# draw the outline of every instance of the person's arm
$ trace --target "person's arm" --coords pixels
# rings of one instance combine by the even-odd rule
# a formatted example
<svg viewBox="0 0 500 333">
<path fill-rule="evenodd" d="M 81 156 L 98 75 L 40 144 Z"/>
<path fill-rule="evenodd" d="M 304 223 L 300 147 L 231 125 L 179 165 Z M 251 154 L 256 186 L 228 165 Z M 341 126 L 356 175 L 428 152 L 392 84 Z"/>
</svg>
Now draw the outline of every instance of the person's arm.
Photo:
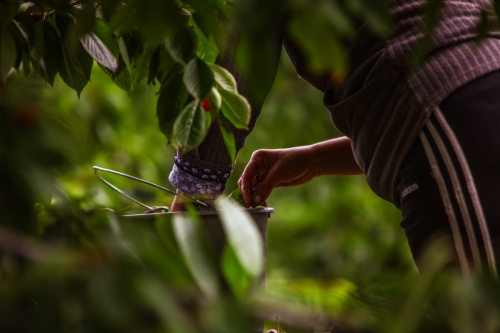
<svg viewBox="0 0 500 333">
<path fill-rule="evenodd" d="M 243 197 L 246 205 L 253 206 L 259 205 L 267 199 L 274 188 L 301 185 L 316 177 L 324 175 L 356 175 L 364 173 L 356 162 L 352 152 L 350 139 L 346 137 L 341 137 L 310 145 L 283 149 L 275 149 L 271 150 L 263 149 L 255 151 L 237 183 L 242 191 Z"/>
</svg>

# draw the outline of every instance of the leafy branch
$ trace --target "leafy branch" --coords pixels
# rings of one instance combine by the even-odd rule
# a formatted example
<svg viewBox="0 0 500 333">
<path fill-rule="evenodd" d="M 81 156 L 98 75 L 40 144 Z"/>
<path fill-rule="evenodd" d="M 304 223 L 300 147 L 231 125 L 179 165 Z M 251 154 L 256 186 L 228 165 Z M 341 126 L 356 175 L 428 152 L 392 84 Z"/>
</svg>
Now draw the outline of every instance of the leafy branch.
<svg viewBox="0 0 500 333">
<path fill-rule="evenodd" d="M 247 128 L 250 116 L 250 107 L 245 98 L 238 93 L 231 74 L 225 70 L 222 80 L 219 73 L 224 71 L 214 64 L 225 37 L 219 18 L 232 14 L 232 4 L 221 1 L 193 1 L 159 0 L 144 2 L 138 0 L 116 1 L 83 0 L 68 2 L 54 0 L 35 1 L 4 1 L 0 3 L 0 86 L 5 85 L 12 74 L 16 72 L 26 75 L 37 75 L 52 86 L 56 74 L 79 95 L 89 82 L 94 64 L 101 68 L 117 86 L 129 93 L 144 81 L 151 85 L 160 84 L 157 109 L 160 128 L 170 142 L 188 151 L 201 143 L 209 126 L 220 117 L 223 124 L 225 140 L 228 144 L 231 156 L 235 157 L 234 137 L 230 127 Z M 227 82 L 231 82 L 231 90 L 227 90 Z"/>
</svg>

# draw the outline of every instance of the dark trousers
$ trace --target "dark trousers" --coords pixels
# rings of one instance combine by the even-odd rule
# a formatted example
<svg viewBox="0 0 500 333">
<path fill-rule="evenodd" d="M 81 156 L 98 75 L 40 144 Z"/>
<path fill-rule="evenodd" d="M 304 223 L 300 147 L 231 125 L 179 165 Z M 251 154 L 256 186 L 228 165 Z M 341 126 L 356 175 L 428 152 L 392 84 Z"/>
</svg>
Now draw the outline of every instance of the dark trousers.
<svg viewBox="0 0 500 333">
<path fill-rule="evenodd" d="M 403 164 L 397 185 L 397 191 L 400 199 L 398 203 L 403 215 L 402 226 L 407 236 L 411 251 L 420 270 L 425 270 L 425 254 L 431 251 L 447 251 L 447 246 L 433 247 L 432 244 L 449 244 L 450 259 L 449 263 L 459 269 L 466 275 L 478 271 L 487 272 L 493 276 L 497 276 L 497 264 L 500 260 L 500 70 L 484 76 L 473 81 L 455 91 L 440 104 L 427 122 L 414 146 Z M 435 256 L 442 253 L 430 253 Z"/>
</svg>

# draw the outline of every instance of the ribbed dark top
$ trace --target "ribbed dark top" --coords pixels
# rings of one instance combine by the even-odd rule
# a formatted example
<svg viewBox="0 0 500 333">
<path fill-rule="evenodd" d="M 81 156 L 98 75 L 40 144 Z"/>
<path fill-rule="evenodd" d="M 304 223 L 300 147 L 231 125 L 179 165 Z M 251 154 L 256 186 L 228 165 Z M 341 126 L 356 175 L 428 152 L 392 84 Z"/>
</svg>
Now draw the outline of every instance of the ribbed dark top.
<svg viewBox="0 0 500 333">
<path fill-rule="evenodd" d="M 399 168 L 408 151 L 414 143 L 428 117 L 441 101 L 453 91 L 464 84 L 489 72 L 500 69 L 500 35 L 497 30 L 489 31 L 484 38 L 478 39 L 477 27 L 482 11 L 491 9 L 491 1 L 479 0 L 471 1 L 447 0 L 440 22 L 434 33 L 424 64 L 415 68 L 409 65 L 409 59 L 418 40 L 423 37 L 422 18 L 422 1 L 390 0 L 395 15 L 397 32 L 393 38 L 381 43 L 380 39 L 367 32 L 360 34 L 359 42 L 350 45 L 351 57 L 356 65 L 347 81 L 340 87 L 336 87 L 325 93 L 325 104 L 331 113 L 332 118 L 338 129 L 351 138 L 356 159 L 366 174 L 368 183 L 377 194 L 390 201 L 395 200 L 393 190 Z M 367 48 L 375 51 L 363 52 Z"/>
</svg>

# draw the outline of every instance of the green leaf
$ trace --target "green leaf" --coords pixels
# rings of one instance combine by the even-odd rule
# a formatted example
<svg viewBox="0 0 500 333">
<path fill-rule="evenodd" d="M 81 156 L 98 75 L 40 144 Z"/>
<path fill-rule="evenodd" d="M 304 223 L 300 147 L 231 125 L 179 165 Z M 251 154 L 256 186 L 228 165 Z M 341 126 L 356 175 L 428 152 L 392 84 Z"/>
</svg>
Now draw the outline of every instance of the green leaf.
<svg viewBox="0 0 500 333">
<path fill-rule="evenodd" d="M 218 19 L 217 13 L 214 9 L 209 1 L 200 1 L 186 0 L 185 2 L 189 4 L 194 10 L 192 13 L 192 16 L 194 20 L 199 27 L 207 37 L 216 34 L 221 30 L 220 23 Z"/>
<path fill-rule="evenodd" d="M 182 109 L 187 97 L 187 93 L 182 83 L 182 76 L 179 70 L 176 74 L 174 70 L 162 83 L 157 103 L 156 113 L 158 118 L 160 128 L 162 132 L 167 138 L 170 141 L 172 141 L 173 135 L 174 124 Z"/>
<path fill-rule="evenodd" d="M 186 66 L 184 72 L 183 79 L 184 83 L 191 95 L 200 100 L 204 99 L 208 94 L 213 86 L 214 80 L 214 76 L 208 65 L 205 62 L 198 58 L 193 58 Z"/>
<path fill-rule="evenodd" d="M 60 76 L 66 84 L 77 92 L 78 96 L 90 80 L 90 77 L 93 63 L 93 59 L 81 48 L 77 48 L 77 50 L 70 50 L 64 43 L 63 50 L 63 60 L 59 72 Z"/>
<path fill-rule="evenodd" d="M 165 38 L 171 34 L 173 30 L 183 24 L 183 19 L 179 5 L 176 0 L 150 0 L 146 1 L 140 0 L 132 0 L 133 5 L 137 22 L 137 26 L 143 37 L 144 37 L 145 43 L 151 46 L 159 44 L 165 41 Z"/>
<path fill-rule="evenodd" d="M 188 29 L 180 27 L 173 34 L 165 39 L 165 46 L 167 50 L 171 56 L 175 61 L 185 65 L 191 61 L 195 57 L 197 48 L 195 35 Z"/>
<path fill-rule="evenodd" d="M 150 49 L 145 49 L 138 58 L 132 61 L 132 65 L 129 69 L 131 75 L 132 81 L 132 88 L 136 87 L 143 80 L 148 77 L 149 72 L 150 68 L 149 68 L 152 56 L 153 56 L 154 50 Z"/>
<path fill-rule="evenodd" d="M 234 135 L 233 130 L 228 120 L 223 116 L 219 116 L 218 118 L 218 122 L 221 133 L 225 144 L 230 156 L 232 162 L 234 162 L 236 158 L 236 147 Z"/>
<path fill-rule="evenodd" d="M 114 33 L 119 37 L 121 37 L 127 33 L 133 30 L 137 27 L 137 18 L 133 6 L 129 3 L 127 3 L 117 7 L 109 20 L 109 27 L 110 31 Z"/>
<path fill-rule="evenodd" d="M 218 293 L 218 277 L 214 266 L 210 265 L 211 259 L 207 254 L 207 246 L 203 246 L 206 242 L 200 223 L 195 221 L 184 213 L 178 213 L 174 215 L 173 224 L 174 232 L 179 246 L 187 265 L 190 270 L 195 281 L 206 296 L 211 299 L 214 299 Z"/>
<path fill-rule="evenodd" d="M 223 115 L 230 121 L 232 125 L 239 129 L 248 129 L 248 125 L 250 120 L 251 113 L 250 110 L 250 106 L 247 100 L 243 96 L 228 90 L 219 90 L 222 98 L 222 105 L 221 110 Z"/>
<path fill-rule="evenodd" d="M 106 22 L 100 19 L 96 19 L 92 28 L 92 32 L 97 35 L 98 38 L 104 43 L 111 53 L 116 59 L 119 54 L 119 48 L 118 44 L 117 39 L 113 34 L 109 28 Z"/>
<path fill-rule="evenodd" d="M 83 47 L 92 58 L 107 68 L 114 73 L 115 73 L 118 67 L 117 60 L 105 44 L 97 35 L 91 32 L 80 37 L 80 40 Z"/>
<path fill-rule="evenodd" d="M 78 96 L 89 81 L 93 64 L 93 59 L 83 48 L 76 38 L 74 20 L 70 15 L 62 13 L 56 13 L 56 26 L 61 36 L 63 57 L 60 64 L 59 73 L 61 77 L 66 84 L 77 92 Z"/>
<path fill-rule="evenodd" d="M 24 59 L 29 60 L 30 52 L 28 43 L 27 36 L 17 22 L 13 21 L 9 26 L 12 36 L 14 42 L 17 50 L 16 55 L 16 59 L 14 64 L 14 68 L 18 71 Z"/>
<path fill-rule="evenodd" d="M 221 87 L 221 89 L 230 91 L 235 92 L 237 92 L 237 84 L 235 79 L 233 75 L 226 69 L 216 64 L 209 64 L 209 66 L 213 73 L 215 82 Z"/>
<path fill-rule="evenodd" d="M 264 270 L 264 253 L 262 237 L 257 227 L 250 214 L 233 200 L 228 198 L 219 197 L 214 203 L 217 209 L 220 211 L 219 216 L 229 244 L 232 248 L 238 260 L 247 273 L 254 278 L 258 278 Z"/>
<path fill-rule="evenodd" d="M 43 36 L 44 40 L 43 49 L 43 53 L 40 60 L 40 65 L 42 69 L 42 75 L 46 82 L 53 85 L 54 79 L 56 75 L 59 71 L 61 64 L 63 60 L 63 52 L 61 46 L 61 40 L 57 30 L 53 24 L 47 21 L 43 21 Z"/>
<path fill-rule="evenodd" d="M 70 13 L 74 16 L 75 20 L 75 35 L 79 37 L 91 32 L 93 28 L 96 17 L 96 0 L 86 0 L 85 6 L 79 6 L 77 10 Z"/>
<path fill-rule="evenodd" d="M 0 26 L 0 84 L 4 84 L 10 71 L 14 65 L 16 61 L 17 52 L 15 43 L 11 34 L 7 26 Z"/>
<path fill-rule="evenodd" d="M 158 76 L 160 65 L 160 49 L 156 48 L 153 53 L 150 61 L 147 79 L 147 83 L 153 85 L 155 85 L 156 81 L 156 77 Z"/>
<path fill-rule="evenodd" d="M 220 110 L 222 103 L 222 98 L 220 94 L 216 88 L 214 87 L 212 87 L 212 88 L 207 98 L 207 99 L 209 103 L 212 107 L 212 112 Z"/>
<path fill-rule="evenodd" d="M 194 100 L 185 106 L 175 121 L 173 131 L 173 136 L 172 140 L 176 145 L 181 147 L 183 150 L 187 151 L 199 145 L 205 136 L 205 113 L 198 100 Z"/>
<path fill-rule="evenodd" d="M 120 56 L 119 60 L 122 59 L 129 73 L 131 89 L 135 88 L 143 79 L 148 78 L 150 71 L 150 65 L 156 48 L 152 47 L 148 47 L 144 45 L 142 38 L 138 33 L 130 33 L 118 39 L 118 47 Z M 120 68 L 123 64 L 119 61 L 119 66 Z"/>
<path fill-rule="evenodd" d="M 165 48 L 159 47 L 159 51 L 158 58 L 159 56 L 158 71 L 157 78 L 162 80 L 165 77 L 169 75 L 179 67 L 178 63 L 173 60 L 168 52 Z"/>
<path fill-rule="evenodd" d="M 103 15 L 106 21 L 109 21 L 113 15 L 114 14 L 115 14 L 121 3 L 121 1 L 119 0 L 108 0 L 104 1 L 100 1 L 100 7 Z"/>
<path fill-rule="evenodd" d="M 252 284 L 252 279 L 243 267 L 239 261 L 237 257 L 233 248 L 229 246 L 226 246 L 223 251 L 221 261 L 221 267 L 223 275 L 232 292 L 240 299 L 244 299 L 245 295 L 246 297 Z"/>
<path fill-rule="evenodd" d="M 113 82 L 120 88 L 124 90 L 124 91 L 128 93 L 131 91 L 132 87 L 132 82 L 131 78 L 130 73 L 127 68 L 125 68 L 115 77 L 113 78 Z"/>
<path fill-rule="evenodd" d="M 126 66 L 129 67 L 131 66 L 131 61 L 129 55 L 128 47 L 127 46 L 127 42 L 125 38 L 124 37 L 120 37 L 119 39 L 118 37 L 118 42 L 119 52 Z"/>
<path fill-rule="evenodd" d="M 190 19 L 189 22 L 192 29 L 196 37 L 197 41 L 197 48 L 196 53 L 199 58 L 209 63 L 214 63 L 218 55 L 219 51 L 215 40 L 212 35 L 207 36 L 202 32 L 194 21 L 194 19 Z"/>
</svg>

